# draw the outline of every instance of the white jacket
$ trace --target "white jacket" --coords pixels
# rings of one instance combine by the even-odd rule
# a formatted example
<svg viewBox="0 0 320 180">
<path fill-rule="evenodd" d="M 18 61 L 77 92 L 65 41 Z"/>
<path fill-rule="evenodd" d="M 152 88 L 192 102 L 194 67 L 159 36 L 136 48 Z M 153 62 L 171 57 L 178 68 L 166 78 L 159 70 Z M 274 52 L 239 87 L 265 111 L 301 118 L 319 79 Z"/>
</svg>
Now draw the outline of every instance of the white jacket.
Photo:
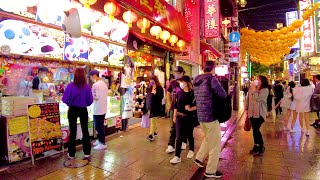
<svg viewBox="0 0 320 180">
<path fill-rule="evenodd" d="M 313 88 L 310 84 L 310 86 L 301 87 L 297 87 L 293 89 L 293 92 L 294 100 L 296 104 L 296 110 L 298 113 L 309 112 L 311 111 L 310 106 L 310 102 L 313 92 Z"/>
</svg>

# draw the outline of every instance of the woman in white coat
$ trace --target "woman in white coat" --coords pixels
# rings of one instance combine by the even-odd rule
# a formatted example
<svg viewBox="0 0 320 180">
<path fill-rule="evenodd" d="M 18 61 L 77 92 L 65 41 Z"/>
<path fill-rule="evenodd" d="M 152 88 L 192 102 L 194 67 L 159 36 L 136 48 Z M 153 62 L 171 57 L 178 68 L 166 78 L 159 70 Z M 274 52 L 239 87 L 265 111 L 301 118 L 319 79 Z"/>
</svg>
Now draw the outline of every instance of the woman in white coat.
<svg viewBox="0 0 320 180">
<path fill-rule="evenodd" d="M 304 131 L 303 128 L 303 118 L 307 129 L 306 134 L 308 136 L 310 135 L 309 128 L 309 114 L 311 110 L 310 107 L 310 100 L 312 96 L 313 92 L 313 88 L 310 84 L 310 81 L 307 79 L 303 79 L 301 83 L 301 86 L 299 87 L 294 88 L 293 91 L 294 100 L 296 105 L 296 112 L 299 113 L 299 119 L 302 133 Z M 291 132 L 295 132 L 293 130 L 296 120 L 295 118 L 292 119 Z"/>
</svg>

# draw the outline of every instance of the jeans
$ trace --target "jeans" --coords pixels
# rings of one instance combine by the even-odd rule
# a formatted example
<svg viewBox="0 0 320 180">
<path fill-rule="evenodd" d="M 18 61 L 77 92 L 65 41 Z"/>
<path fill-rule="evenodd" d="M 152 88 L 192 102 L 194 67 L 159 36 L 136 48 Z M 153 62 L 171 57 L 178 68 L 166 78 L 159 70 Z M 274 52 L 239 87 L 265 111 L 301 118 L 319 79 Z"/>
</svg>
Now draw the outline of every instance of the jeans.
<svg viewBox="0 0 320 180">
<path fill-rule="evenodd" d="M 174 122 L 173 121 L 173 111 L 170 111 L 170 126 L 171 124 L 170 134 L 168 146 L 172 146 L 173 148 L 175 147 L 176 139 L 176 126 Z M 187 143 L 187 139 L 185 136 L 183 139 L 184 144 L 185 143 Z"/>
<path fill-rule="evenodd" d="M 181 149 L 182 143 L 184 139 L 188 139 L 189 143 L 189 150 L 194 151 L 194 141 L 193 132 L 194 128 L 190 119 L 191 118 L 185 117 L 177 117 L 175 125 L 176 125 L 176 132 L 177 136 L 176 141 L 176 156 L 180 158 L 181 153 Z"/>
<path fill-rule="evenodd" d="M 70 157 L 74 157 L 75 156 L 76 148 L 76 144 L 77 124 L 77 119 L 80 118 L 81 127 L 82 131 L 82 137 L 83 151 L 85 155 L 90 155 L 91 151 L 91 146 L 88 128 L 88 112 L 86 107 L 80 107 L 70 106 L 68 111 L 69 129 L 70 133 L 69 140 L 68 152 Z"/>
<path fill-rule="evenodd" d="M 93 115 L 94 122 L 95 128 L 98 133 L 97 138 L 98 136 L 98 140 L 101 144 L 105 144 L 105 131 L 104 124 L 105 114 L 103 115 Z"/>
<path fill-rule="evenodd" d="M 202 162 L 203 162 L 205 157 L 209 154 L 206 170 L 205 172 L 209 174 L 213 174 L 216 172 L 218 165 L 220 155 L 221 147 L 221 133 L 220 124 L 218 120 L 214 120 L 216 121 L 206 123 L 200 122 L 200 124 L 202 128 L 205 135 L 199 150 L 197 154 L 196 159 Z"/>
<path fill-rule="evenodd" d="M 260 128 L 264 121 L 264 120 L 260 115 L 260 118 L 252 118 L 250 119 L 251 121 L 253 133 L 254 143 L 255 144 L 261 145 L 259 146 L 262 147 L 264 143 L 262 135 L 260 131 Z"/>
</svg>

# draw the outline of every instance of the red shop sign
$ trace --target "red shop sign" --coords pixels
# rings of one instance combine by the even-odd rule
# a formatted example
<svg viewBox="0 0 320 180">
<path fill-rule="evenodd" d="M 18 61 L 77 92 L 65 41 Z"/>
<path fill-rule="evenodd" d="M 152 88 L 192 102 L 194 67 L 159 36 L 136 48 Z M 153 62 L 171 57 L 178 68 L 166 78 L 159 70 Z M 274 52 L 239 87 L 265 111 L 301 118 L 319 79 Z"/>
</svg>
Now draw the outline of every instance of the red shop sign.
<svg viewBox="0 0 320 180">
<path fill-rule="evenodd" d="M 162 26 L 167 28 L 171 30 L 176 34 L 188 41 L 191 41 L 191 36 L 187 26 L 186 20 L 182 14 L 164 0 L 122 0 L 118 2 L 126 4 L 148 16 L 159 23 Z"/>
<path fill-rule="evenodd" d="M 204 0 L 204 15 L 205 19 L 204 26 L 204 34 L 205 38 L 215 38 L 220 37 L 220 7 L 219 0 Z"/>
<path fill-rule="evenodd" d="M 302 44 L 301 48 L 302 52 L 314 52 L 315 41 L 314 36 L 314 28 L 313 19 L 312 17 L 309 19 L 304 21 L 304 23 L 301 29 L 304 34 L 302 38 L 301 44 Z M 305 7 L 306 8 L 312 3 L 311 0 L 301 0 L 299 1 L 300 9 L 300 14 L 301 16 L 304 12 Z"/>
</svg>

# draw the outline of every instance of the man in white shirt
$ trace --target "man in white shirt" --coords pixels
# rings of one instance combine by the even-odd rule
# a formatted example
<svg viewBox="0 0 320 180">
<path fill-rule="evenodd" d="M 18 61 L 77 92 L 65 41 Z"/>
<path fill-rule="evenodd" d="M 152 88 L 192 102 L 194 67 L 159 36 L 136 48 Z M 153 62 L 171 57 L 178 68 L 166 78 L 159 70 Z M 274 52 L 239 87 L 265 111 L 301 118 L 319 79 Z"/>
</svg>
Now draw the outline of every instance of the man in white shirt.
<svg viewBox="0 0 320 180">
<path fill-rule="evenodd" d="M 105 139 L 105 131 L 104 124 L 105 116 L 107 112 L 107 103 L 108 87 L 106 83 L 99 77 L 99 71 L 95 70 L 91 70 L 89 74 L 90 78 L 94 83 L 92 87 L 92 92 L 94 100 L 93 105 L 93 117 L 96 131 L 98 132 L 98 140 L 92 145 L 96 146 L 92 149 L 97 150 L 101 150 L 106 148 Z"/>
</svg>

